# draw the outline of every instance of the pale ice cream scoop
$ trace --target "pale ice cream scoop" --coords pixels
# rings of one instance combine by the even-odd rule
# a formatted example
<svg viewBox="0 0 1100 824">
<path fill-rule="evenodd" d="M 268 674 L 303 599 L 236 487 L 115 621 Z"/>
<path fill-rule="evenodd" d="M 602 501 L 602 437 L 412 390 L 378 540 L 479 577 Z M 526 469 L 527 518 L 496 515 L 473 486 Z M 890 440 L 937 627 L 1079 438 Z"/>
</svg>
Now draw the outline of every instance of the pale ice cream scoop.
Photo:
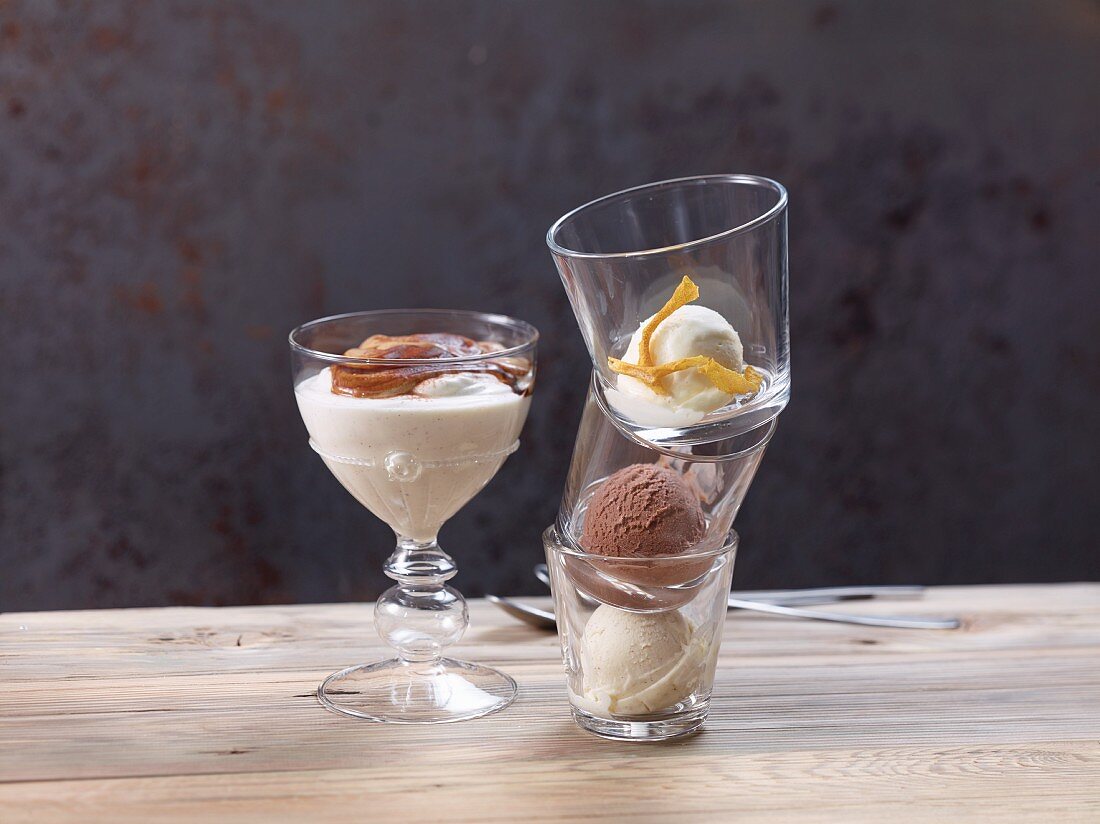
<svg viewBox="0 0 1100 824">
<path fill-rule="evenodd" d="M 717 312 L 699 305 L 683 305 L 657 326 L 650 339 L 650 350 L 655 366 L 699 355 L 712 358 L 721 365 L 739 373 L 744 370 L 743 349 L 739 335 L 729 322 Z M 618 375 L 617 384 L 619 390 L 657 402 L 670 402 L 675 406 L 705 413 L 713 411 L 729 403 L 735 397 L 720 390 L 695 367 L 666 376 L 661 383 L 670 394 L 665 399 L 640 381 L 625 375 Z M 645 320 L 632 337 L 623 360 L 638 364 L 642 332 L 652 319 Z"/>
<path fill-rule="evenodd" d="M 580 704 L 588 704 L 595 710 L 622 715 L 642 715 L 665 709 L 688 697 L 698 685 L 706 667 L 706 644 L 695 638 L 691 623 L 677 610 L 658 613 L 642 614 L 618 609 L 605 604 L 597 608 L 588 621 L 582 639 L 581 665 L 583 673 L 583 695 Z"/>
</svg>

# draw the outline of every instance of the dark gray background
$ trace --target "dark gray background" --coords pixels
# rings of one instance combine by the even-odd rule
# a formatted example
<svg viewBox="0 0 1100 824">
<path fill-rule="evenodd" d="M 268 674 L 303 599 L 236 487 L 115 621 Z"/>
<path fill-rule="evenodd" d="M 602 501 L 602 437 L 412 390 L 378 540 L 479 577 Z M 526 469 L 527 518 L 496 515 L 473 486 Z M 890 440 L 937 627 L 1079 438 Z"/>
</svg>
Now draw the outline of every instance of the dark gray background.
<svg viewBox="0 0 1100 824">
<path fill-rule="evenodd" d="M 668 176 L 727 171 L 771 175 L 789 186 L 794 397 L 740 517 L 739 586 L 796 586 L 850 581 L 947 583 L 1097 579 L 1100 346 L 1097 337 L 1100 7 L 1096 2 L 313 2 L 251 3 L 9 3 L 0 7 L 0 269 L 6 387 L 0 409 L 0 609 L 370 599 L 380 591 L 389 533 L 341 489 L 309 449 L 292 398 L 285 333 L 311 317 L 363 308 L 429 305 L 502 311 L 532 320 L 543 332 L 540 379 L 523 446 L 484 493 L 443 529 L 443 542 L 459 559 L 465 593 L 538 591 L 529 574 L 558 503 L 589 366 L 542 237 L 557 215 L 600 194 Z"/>
</svg>

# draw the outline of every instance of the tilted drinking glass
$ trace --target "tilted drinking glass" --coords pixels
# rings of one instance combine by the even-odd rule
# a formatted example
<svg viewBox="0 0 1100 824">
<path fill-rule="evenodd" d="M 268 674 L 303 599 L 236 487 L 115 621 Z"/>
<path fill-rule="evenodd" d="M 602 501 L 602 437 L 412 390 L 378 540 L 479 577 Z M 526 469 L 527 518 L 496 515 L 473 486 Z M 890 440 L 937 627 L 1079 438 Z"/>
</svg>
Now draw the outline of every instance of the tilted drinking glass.
<svg viewBox="0 0 1100 824">
<path fill-rule="evenodd" d="M 787 193 L 782 185 L 766 178 L 744 175 L 710 175 L 657 182 L 602 197 L 564 215 L 548 230 L 547 241 L 590 355 L 596 375 L 595 388 L 606 400 L 610 413 L 645 440 L 666 443 L 705 443 L 747 432 L 774 419 L 786 406 L 790 391 L 787 255 Z M 667 300 L 685 274 L 699 285 L 699 304 L 717 312 L 737 330 L 744 350 L 744 361 L 763 377 L 763 387 L 751 397 L 704 414 L 688 410 L 667 410 L 643 404 L 618 388 L 620 378 L 608 365 L 608 356 L 623 357 L 640 321 L 654 314 Z"/>
</svg>

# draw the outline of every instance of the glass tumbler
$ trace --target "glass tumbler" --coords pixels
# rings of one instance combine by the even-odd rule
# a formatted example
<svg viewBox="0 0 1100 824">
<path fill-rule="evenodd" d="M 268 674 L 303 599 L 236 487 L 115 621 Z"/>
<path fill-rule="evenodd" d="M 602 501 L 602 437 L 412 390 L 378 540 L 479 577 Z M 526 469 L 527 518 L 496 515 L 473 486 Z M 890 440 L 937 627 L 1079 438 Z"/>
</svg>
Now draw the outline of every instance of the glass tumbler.
<svg viewBox="0 0 1100 824">
<path fill-rule="evenodd" d="M 552 526 L 543 534 L 567 679 L 571 712 L 577 724 L 589 732 L 611 739 L 654 741 L 686 735 L 698 729 L 707 718 L 725 620 L 738 536 L 732 531 L 716 546 L 703 546 L 681 555 L 641 559 L 612 558 L 585 553 Z M 590 586 L 578 586 L 577 565 L 590 569 L 615 570 L 604 577 L 641 582 L 655 598 L 638 600 L 630 609 L 593 598 Z"/>
<path fill-rule="evenodd" d="M 745 433 L 777 417 L 789 400 L 790 374 L 788 311 L 787 192 L 781 184 L 765 178 L 746 175 L 710 175 L 657 182 L 602 197 L 565 214 L 548 230 L 547 241 L 590 355 L 596 375 L 595 389 L 606 399 L 609 412 L 646 441 L 669 443 L 705 443 Z M 608 365 L 608 356 L 623 357 L 640 321 L 656 313 L 686 274 L 700 287 L 699 304 L 719 313 L 737 330 L 744 349 L 744 361 L 763 376 L 763 387 L 749 399 L 739 400 L 705 414 L 687 409 L 671 410 L 638 403 L 632 394 L 619 390 L 620 378 Z"/>
</svg>

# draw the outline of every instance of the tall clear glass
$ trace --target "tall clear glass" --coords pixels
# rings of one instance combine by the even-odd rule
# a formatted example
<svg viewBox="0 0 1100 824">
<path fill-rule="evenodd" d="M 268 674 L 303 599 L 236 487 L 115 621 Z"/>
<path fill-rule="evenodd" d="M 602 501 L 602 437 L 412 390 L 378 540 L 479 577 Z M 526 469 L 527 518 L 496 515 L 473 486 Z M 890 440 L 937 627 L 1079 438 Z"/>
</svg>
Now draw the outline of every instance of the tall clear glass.
<svg viewBox="0 0 1100 824">
<path fill-rule="evenodd" d="M 648 441 L 670 444 L 707 443 L 745 433 L 775 418 L 788 403 L 790 388 L 787 257 L 787 192 L 781 184 L 765 178 L 743 175 L 712 175 L 664 181 L 630 189 L 595 200 L 564 215 L 550 229 L 546 238 L 593 362 L 597 380 L 595 386 L 619 422 Z M 684 275 L 689 275 L 700 288 L 699 304 L 720 313 L 737 330 L 744 348 L 744 361 L 763 375 L 765 386 L 750 399 L 726 406 L 704 415 L 687 410 L 670 411 L 639 405 L 618 388 L 619 377 L 608 367 L 608 356 L 622 358 L 640 320 L 651 316 L 664 304 Z"/>
<path fill-rule="evenodd" d="M 664 739 L 694 731 L 705 721 L 737 543 L 731 527 L 790 394 L 786 190 L 773 180 L 745 175 L 711 175 L 658 182 L 602 197 L 564 215 L 548 230 L 547 241 L 592 360 L 591 384 L 557 521 L 544 535 L 574 718 L 581 727 L 604 737 L 637 740 Z M 608 358 L 646 367 L 639 356 L 649 322 L 668 302 L 670 312 L 687 300 L 737 331 L 728 349 L 760 376 L 759 388 L 740 394 L 724 390 L 699 403 L 670 400 L 675 385 L 663 384 L 663 394 L 637 391 L 635 378 L 613 370 Z M 674 528 L 698 542 L 678 552 L 656 533 L 658 498 L 641 491 L 601 496 L 613 479 L 642 478 L 697 509 L 703 527 L 689 519 Z M 691 349 L 664 357 L 667 364 L 705 353 Z M 606 516 L 609 505 L 634 514 Z M 650 510 L 632 510 L 648 499 Z"/>
<path fill-rule="evenodd" d="M 500 315 L 444 310 L 381 310 L 328 317 L 307 323 L 289 334 L 295 394 L 313 448 L 348 492 L 395 531 L 397 546 L 384 565 L 385 574 L 397 583 L 378 599 L 374 614 L 377 633 L 397 654 L 392 659 L 349 667 L 327 677 L 318 690 L 319 701 L 329 709 L 355 717 L 394 723 L 442 723 L 478 717 L 507 706 L 516 697 L 516 681 L 493 668 L 444 657 L 443 652 L 461 638 L 469 623 L 465 598 L 446 582 L 457 573 L 456 563 L 436 542 L 439 528 L 491 480 L 510 453 L 514 452 L 529 408 L 536 367 L 537 331 L 527 323 Z M 431 396 L 356 397 L 333 392 L 335 369 L 408 376 L 440 365 L 440 359 L 347 357 L 346 353 L 373 335 L 403 336 L 418 333 L 448 333 L 491 344 L 494 351 L 445 359 L 446 368 L 455 373 L 476 373 L 504 361 L 515 378 L 508 391 Z"/>
</svg>

